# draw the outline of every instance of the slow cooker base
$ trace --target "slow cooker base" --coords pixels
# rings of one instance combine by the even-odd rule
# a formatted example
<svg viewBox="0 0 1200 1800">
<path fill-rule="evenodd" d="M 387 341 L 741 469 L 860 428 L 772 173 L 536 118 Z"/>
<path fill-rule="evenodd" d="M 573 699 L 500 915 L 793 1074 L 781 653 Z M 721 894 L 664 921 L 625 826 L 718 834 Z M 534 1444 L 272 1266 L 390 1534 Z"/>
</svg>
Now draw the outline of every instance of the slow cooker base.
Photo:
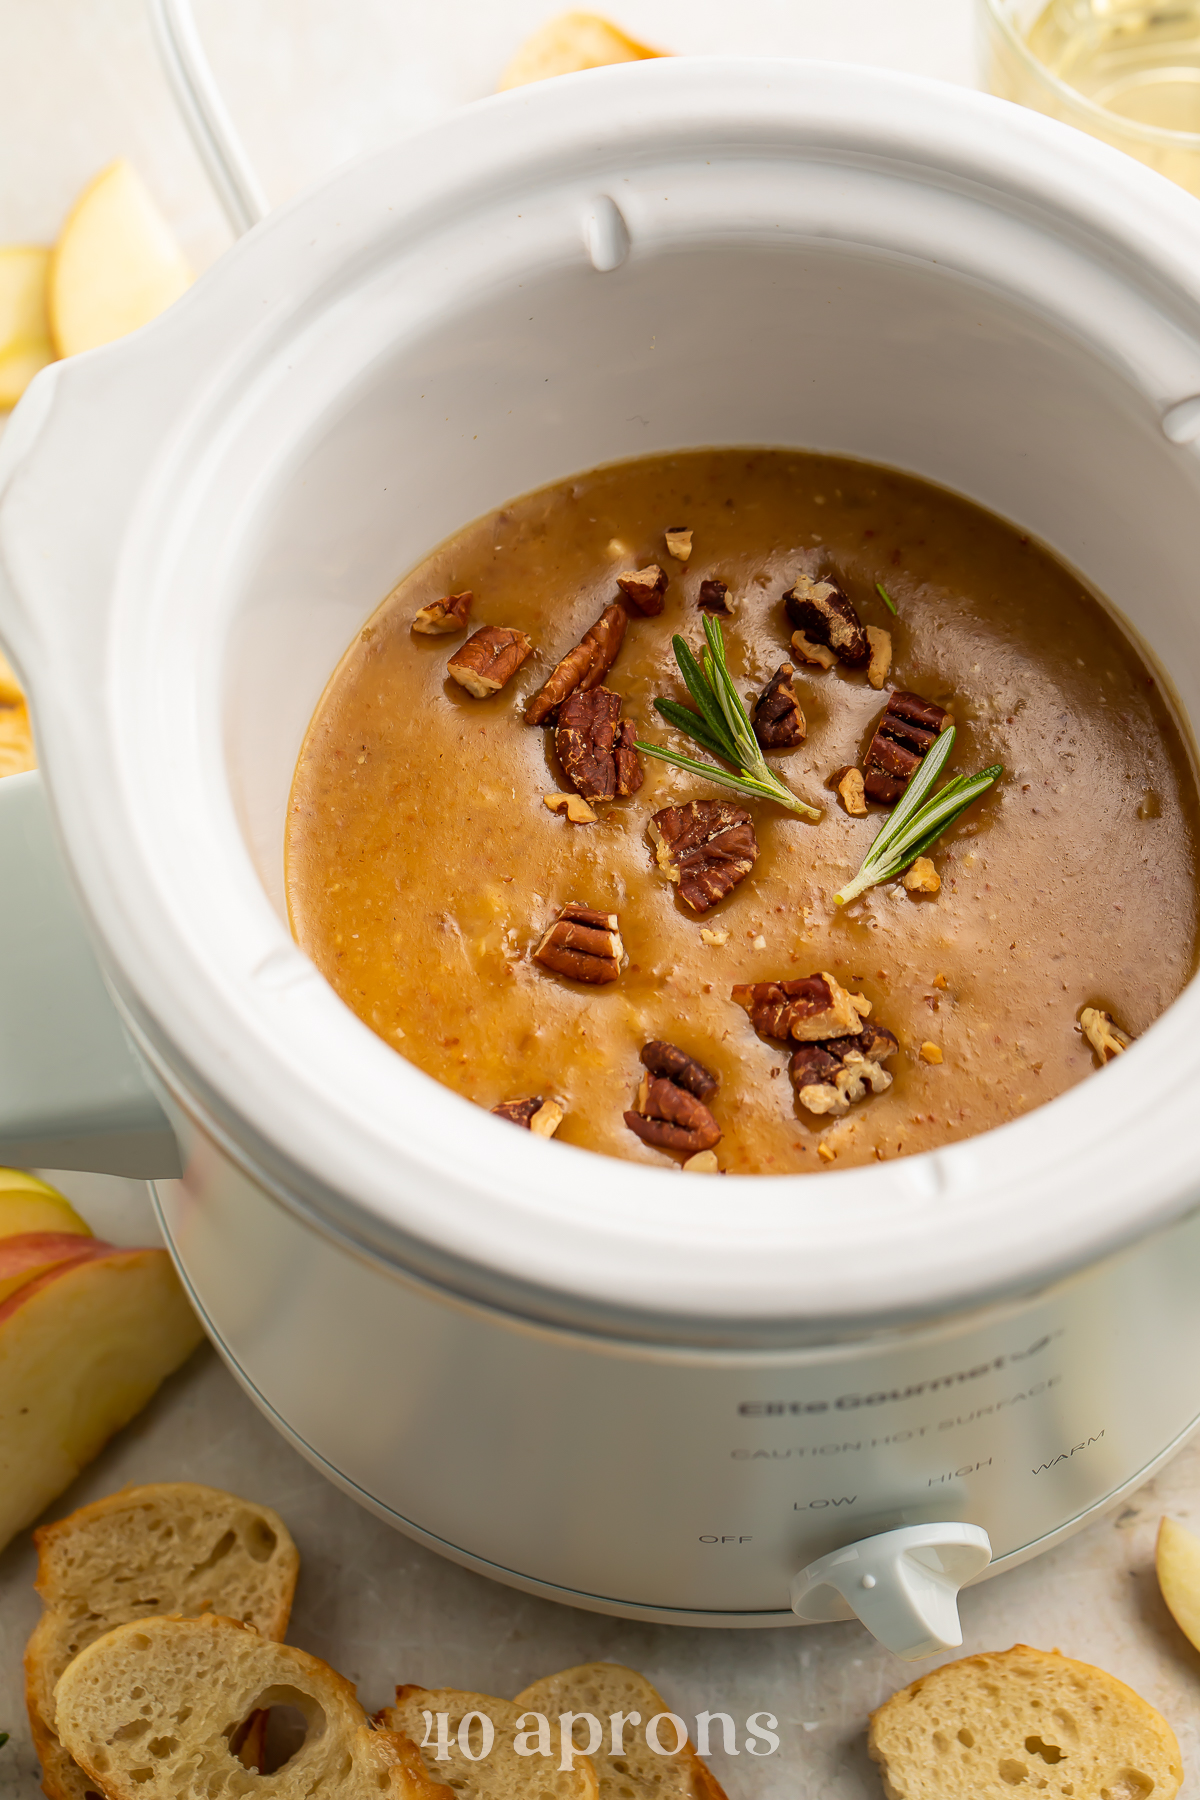
<svg viewBox="0 0 1200 1800">
<path fill-rule="evenodd" d="M 606 1616 L 680 1626 L 757 1629 L 806 1624 L 790 1608 L 750 1612 L 712 1611 L 659 1607 L 587 1593 L 539 1580 L 480 1557 L 427 1530 L 392 1509 L 338 1471 L 289 1426 L 245 1373 L 220 1337 L 177 1261 L 176 1268 L 215 1348 L 245 1393 L 288 1443 L 335 1486 L 380 1519 L 413 1540 L 473 1572 L 530 1595 Z M 994 1560 L 971 1586 L 1014 1568 L 1051 1549 L 1117 1505 L 1155 1475 L 1200 1428 L 1200 1414 L 1157 1455 L 1124 1484 L 1052 1532 Z"/>
</svg>

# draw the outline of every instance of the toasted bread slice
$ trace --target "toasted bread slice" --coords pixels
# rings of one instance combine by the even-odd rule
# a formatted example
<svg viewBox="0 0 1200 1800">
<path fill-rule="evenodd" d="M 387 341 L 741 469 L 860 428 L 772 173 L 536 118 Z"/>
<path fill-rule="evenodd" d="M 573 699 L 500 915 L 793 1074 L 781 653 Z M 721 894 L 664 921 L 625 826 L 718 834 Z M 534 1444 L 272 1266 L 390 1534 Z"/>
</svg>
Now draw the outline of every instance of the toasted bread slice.
<svg viewBox="0 0 1200 1800">
<path fill-rule="evenodd" d="M 63 1748 L 54 1729 L 54 1685 L 74 1656 L 116 1625 L 154 1615 L 220 1613 L 256 1627 L 266 1638 L 281 1639 L 286 1631 L 299 1567 L 298 1550 L 277 1513 L 222 1491 L 190 1483 L 163 1483 L 126 1488 L 35 1532 L 39 1561 L 36 1585 L 46 1607 L 25 1652 L 26 1699 L 34 1743 L 42 1765 L 44 1791 L 50 1800 L 83 1800 L 96 1789 Z"/>
<path fill-rule="evenodd" d="M 109 1800 L 239 1800 L 257 1790 L 277 1800 L 450 1800 L 445 1789 L 430 1781 L 419 1756 L 407 1740 L 371 1726 L 351 1683 L 315 1656 L 269 1639 L 238 1621 L 207 1615 L 197 1619 L 152 1617 L 119 1626 L 83 1650 L 66 1668 L 55 1690 L 56 1725 L 64 1746 Z M 274 1705 L 296 1707 L 309 1726 L 304 1741 L 281 1768 L 266 1777 L 248 1771 L 229 1747 L 248 1718 Z"/>
<path fill-rule="evenodd" d="M 889 1698 L 870 1718 L 869 1754 L 881 1767 L 888 1800 L 1010 1800 L 1015 1789 L 1035 1791 L 1053 1800 L 1173 1800 L 1184 1777 L 1178 1743 L 1168 1723 L 1130 1688 L 1101 1669 L 1021 1644 L 1006 1651 L 973 1656 L 942 1666 Z"/>
<path fill-rule="evenodd" d="M 700 1800 L 725 1800 L 725 1793 L 688 1740 L 674 1754 L 659 1754 L 647 1741 L 646 1728 L 651 1718 L 669 1711 L 666 1703 L 645 1677 L 621 1664 L 591 1663 L 568 1669 L 537 1681 L 517 1695 L 514 1705 L 555 1719 L 567 1712 L 592 1714 L 604 1728 L 600 1748 L 593 1753 L 601 1800 Z M 614 1713 L 640 1713 L 640 1724 L 626 1724 L 623 1734 L 623 1754 L 613 1754 L 610 1720 Z M 659 1740 L 670 1746 L 678 1735 L 669 1722 L 663 1722 Z"/>
<path fill-rule="evenodd" d="M 465 1800 L 597 1800 L 597 1774 L 589 1757 L 578 1755 L 571 1770 L 563 1770 L 556 1737 L 551 1739 L 552 1756 L 518 1754 L 515 1746 L 519 1720 L 525 1709 L 519 1704 L 476 1693 L 447 1689 L 431 1690 L 409 1684 L 396 1689 L 396 1704 L 377 1715 L 378 1722 L 413 1745 L 432 1777 Z M 466 1748 L 460 1743 L 459 1728 L 472 1712 L 482 1714 L 493 1723 L 494 1741 L 486 1756 L 480 1756 L 483 1746 L 481 1721 L 472 1721 L 463 1732 Z M 443 1741 L 449 1755 L 438 1761 L 438 1714 L 448 1715 Z"/>
</svg>

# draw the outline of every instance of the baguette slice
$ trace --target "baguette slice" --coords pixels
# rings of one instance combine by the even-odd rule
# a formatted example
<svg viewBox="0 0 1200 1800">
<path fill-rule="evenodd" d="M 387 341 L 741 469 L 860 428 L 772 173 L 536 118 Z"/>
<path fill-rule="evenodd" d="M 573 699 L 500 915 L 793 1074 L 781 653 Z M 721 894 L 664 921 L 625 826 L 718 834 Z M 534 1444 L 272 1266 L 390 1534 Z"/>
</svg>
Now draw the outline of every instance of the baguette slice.
<svg viewBox="0 0 1200 1800">
<path fill-rule="evenodd" d="M 122 1624 L 83 1650 L 65 1670 L 55 1690 L 56 1723 L 63 1744 L 109 1800 L 240 1800 L 257 1792 L 278 1800 L 450 1800 L 445 1789 L 430 1781 L 418 1755 L 406 1740 L 372 1727 L 351 1683 L 319 1659 L 291 1646 L 272 1642 L 238 1621 L 207 1615 L 197 1619 L 155 1617 Z M 276 1773 L 263 1776 L 247 1770 L 229 1747 L 248 1718 L 274 1705 L 296 1707 L 309 1726 L 303 1743 Z"/>
<path fill-rule="evenodd" d="M 891 1697 L 871 1717 L 868 1752 L 881 1766 L 887 1800 L 1010 1800 L 1015 1790 L 1036 1792 L 1052 1800 L 1172 1800 L 1184 1779 L 1178 1743 L 1168 1723 L 1130 1688 L 1101 1669 L 1023 1644 L 1003 1652 L 977 1655 L 942 1666 Z"/>
<path fill-rule="evenodd" d="M 645 1676 L 622 1665 L 598 1662 L 578 1666 L 541 1679 L 516 1696 L 515 1707 L 540 1712 L 553 1719 L 566 1712 L 593 1714 L 605 1729 L 600 1749 L 593 1753 L 599 1784 L 599 1800 L 701 1800 L 726 1800 L 724 1791 L 688 1741 L 672 1756 L 655 1753 L 646 1740 L 646 1726 L 651 1718 L 670 1709 Z M 609 1716 L 617 1712 L 641 1714 L 640 1726 L 626 1725 L 623 1736 L 624 1755 L 612 1755 Z M 677 1735 L 668 1722 L 661 1727 L 661 1739 L 670 1745 Z"/>
<path fill-rule="evenodd" d="M 589 1757 L 577 1756 L 573 1770 L 560 1770 L 557 1737 L 552 1737 L 552 1757 L 518 1755 L 514 1741 L 524 1706 L 490 1696 L 451 1689 L 431 1690 L 408 1684 L 396 1689 L 396 1704 L 377 1715 L 377 1722 L 409 1742 L 434 1780 L 441 1785 L 442 1800 L 449 1800 L 447 1788 L 465 1800 L 597 1800 L 597 1774 Z M 459 1746 L 459 1727 L 464 1718 L 475 1711 L 484 1714 L 494 1724 L 494 1742 L 489 1754 L 476 1762 Z M 437 1724 L 430 1729 L 424 1715 L 447 1714 L 448 1759 L 437 1761 Z M 476 1720 L 465 1731 L 468 1750 L 482 1750 L 481 1727 Z"/>
<path fill-rule="evenodd" d="M 25 1652 L 26 1700 L 34 1743 L 42 1765 L 43 1789 L 50 1800 L 83 1800 L 96 1789 L 64 1749 L 55 1731 L 53 1694 L 58 1679 L 76 1654 L 118 1624 L 159 1614 L 222 1613 L 254 1626 L 267 1638 L 282 1639 L 286 1630 L 299 1568 L 298 1550 L 277 1513 L 221 1491 L 191 1483 L 165 1483 L 126 1488 L 35 1532 L 39 1561 L 36 1585 L 46 1607 Z"/>
</svg>

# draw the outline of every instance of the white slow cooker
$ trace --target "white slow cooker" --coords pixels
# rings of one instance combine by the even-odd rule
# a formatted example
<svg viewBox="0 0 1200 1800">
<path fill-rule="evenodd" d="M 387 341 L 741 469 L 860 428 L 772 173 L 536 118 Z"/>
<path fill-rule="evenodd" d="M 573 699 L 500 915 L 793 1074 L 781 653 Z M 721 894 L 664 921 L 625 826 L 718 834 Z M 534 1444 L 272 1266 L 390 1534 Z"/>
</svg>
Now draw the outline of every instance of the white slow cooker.
<svg viewBox="0 0 1200 1800">
<path fill-rule="evenodd" d="M 263 1410 L 304 1454 L 375 1512 L 445 1554 L 518 1587 L 609 1613 L 691 1623 L 762 1625 L 856 1613 L 904 1655 L 956 1642 L 956 1585 L 1035 1554 L 1147 1476 L 1200 1416 L 1200 994 L 1194 986 L 1115 1064 L 1014 1125 L 924 1156 L 816 1177 L 681 1179 L 518 1134 L 409 1066 L 350 1013 L 289 938 L 281 880 L 284 808 L 301 735 L 338 655 L 398 576 L 453 530 L 509 497 L 605 461 L 692 445 L 791 445 L 871 458 L 948 485 L 1037 535 L 1111 597 L 1172 683 L 1184 719 L 1200 719 L 1200 213 L 1194 200 L 1104 146 L 996 100 L 904 77 L 814 64 L 690 60 L 602 70 L 509 93 L 344 170 L 255 229 L 154 326 L 37 377 L 0 449 L 0 637 L 31 692 L 43 773 L 0 784 L 0 1158 L 154 1175 L 167 1240 L 212 1339 Z M 87 918 L 83 937 L 56 848 Z"/>
</svg>

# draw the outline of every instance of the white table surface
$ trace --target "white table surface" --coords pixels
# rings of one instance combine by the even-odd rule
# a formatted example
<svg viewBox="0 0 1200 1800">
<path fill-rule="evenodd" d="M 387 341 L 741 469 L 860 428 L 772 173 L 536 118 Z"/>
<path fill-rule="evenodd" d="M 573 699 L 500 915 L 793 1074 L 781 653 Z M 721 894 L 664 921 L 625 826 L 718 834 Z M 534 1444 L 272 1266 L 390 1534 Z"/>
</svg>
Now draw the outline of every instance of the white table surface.
<svg viewBox="0 0 1200 1800">
<path fill-rule="evenodd" d="M 53 1517 L 130 1481 L 192 1478 L 231 1488 L 279 1508 L 301 1544 L 303 1569 L 291 1636 L 356 1680 L 370 1709 L 388 1701 L 394 1683 L 452 1684 L 508 1695 L 538 1675 L 579 1660 L 610 1657 L 645 1669 L 677 1711 L 775 1712 L 780 1722 L 781 1750 L 770 1758 L 713 1759 L 733 1800 L 879 1800 L 881 1785 L 864 1749 L 867 1711 L 912 1676 L 854 1625 L 755 1632 L 685 1630 L 611 1620 L 517 1595 L 407 1542 L 328 1485 L 261 1418 L 209 1350 L 202 1350 L 51 1510 Z M 223 90 L 271 201 L 279 202 L 338 163 L 489 91 L 519 39 L 557 8 L 545 0 L 195 0 L 198 19 Z M 0 242 L 49 241 L 82 183 L 116 155 L 130 156 L 148 181 L 198 268 L 220 255 L 229 237 L 173 112 L 150 46 L 142 0 L 0 0 Z M 1200 1529 L 1200 1444 L 1195 1444 L 1123 1506 L 1052 1553 L 963 1596 L 965 1650 L 997 1649 L 1022 1640 L 1103 1664 L 1162 1709 L 1179 1735 L 1188 1772 L 1184 1800 L 1200 1800 L 1200 1659 L 1176 1630 L 1156 1590 L 1153 1537 L 1164 1510 Z M 634 34 L 679 53 L 797 54 L 875 63 L 970 83 L 974 76 L 970 0 L 623 0 L 604 9 Z M 39 1789 L 21 1702 L 20 1650 L 37 1615 L 32 1547 L 25 1536 L 0 1557 L 0 1726 L 14 1735 L 0 1755 L 0 1800 L 33 1800 Z M 140 1184 L 63 1177 L 98 1232 L 124 1242 L 153 1241 L 154 1221 Z"/>
</svg>

